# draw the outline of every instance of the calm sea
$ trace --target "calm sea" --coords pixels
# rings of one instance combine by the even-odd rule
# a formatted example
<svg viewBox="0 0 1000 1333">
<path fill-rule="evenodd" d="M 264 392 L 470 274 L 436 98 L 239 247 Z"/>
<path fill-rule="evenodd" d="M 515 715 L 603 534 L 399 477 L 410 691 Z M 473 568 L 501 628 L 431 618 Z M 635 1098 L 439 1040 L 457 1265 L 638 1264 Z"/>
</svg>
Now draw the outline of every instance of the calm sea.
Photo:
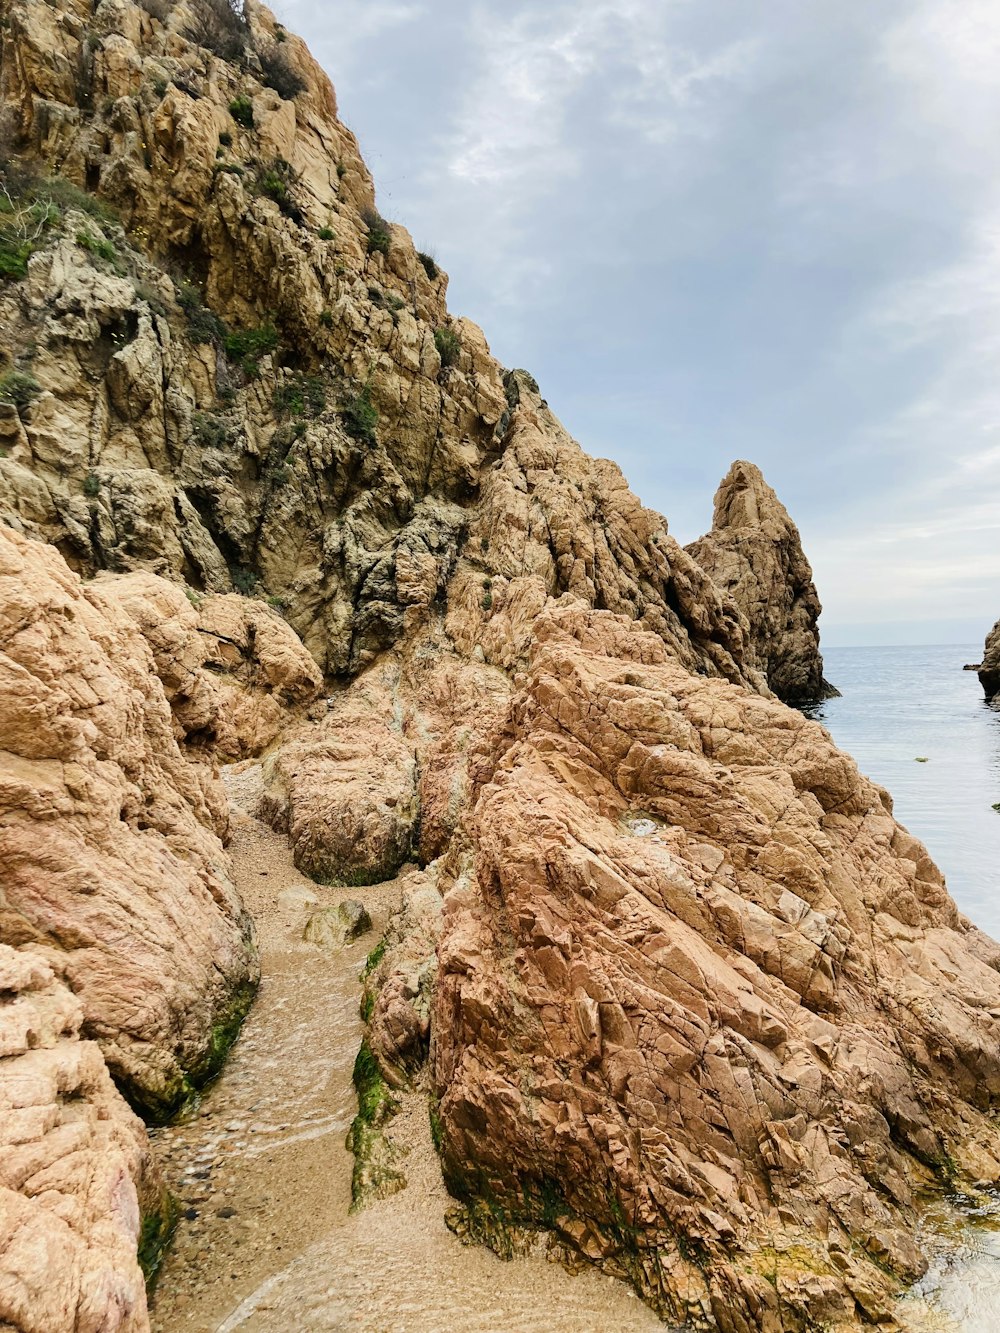
<svg viewBox="0 0 1000 1333">
<path fill-rule="evenodd" d="M 976 673 L 962 671 L 963 664 L 980 660 L 983 645 L 824 649 L 825 675 L 843 695 L 807 710 L 828 728 L 838 746 L 852 755 L 864 773 L 891 791 L 896 818 L 927 845 L 960 909 L 987 932 L 1000 940 L 1000 813 L 991 807 L 1000 801 L 1000 710 L 986 703 Z"/>
<path fill-rule="evenodd" d="M 806 710 L 828 728 L 837 744 L 854 757 L 862 771 L 888 789 L 894 798 L 895 816 L 927 845 L 961 910 L 992 936 L 1000 939 L 1000 814 L 991 807 L 1000 800 L 1000 710 L 986 704 L 976 673 L 962 671 L 963 664 L 980 660 L 982 645 L 824 649 L 825 676 L 842 691 L 842 696 Z M 996 1333 L 1000 1328 L 1000 1200 L 992 1199 L 979 1208 L 955 1212 L 943 1206 L 926 1216 L 922 1226 L 922 1243 L 931 1265 L 928 1274 L 899 1305 L 898 1316 L 909 1333 Z"/>
</svg>

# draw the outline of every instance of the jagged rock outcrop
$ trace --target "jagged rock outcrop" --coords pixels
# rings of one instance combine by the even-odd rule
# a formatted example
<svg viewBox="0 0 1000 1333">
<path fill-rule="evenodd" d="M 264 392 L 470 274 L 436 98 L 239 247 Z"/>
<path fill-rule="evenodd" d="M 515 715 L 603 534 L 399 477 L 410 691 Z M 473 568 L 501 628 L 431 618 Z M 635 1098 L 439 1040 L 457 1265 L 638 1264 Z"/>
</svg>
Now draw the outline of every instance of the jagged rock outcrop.
<svg viewBox="0 0 1000 1333">
<path fill-rule="evenodd" d="M 566 1244 L 631 1280 L 665 1315 L 697 1317 L 730 1333 L 850 1327 L 887 1318 L 893 1293 L 923 1268 L 913 1237 L 916 1195 L 935 1181 L 1000 1179 L 1000 1134 L 990 1111 L 1000 1093 L 1000 949 L 958 914 L 923 846 L 893 821 L 888 794 L 864 779 L 819 726 L 782 705 L 683 671 L 657 638 L 616 617 L 567 603 L 540 616 L 531 663 L 469 820 L 471 855 L 452 849 L 432 1021 L 434 1073 L 448 1186 L 471 1203 L 474 1229 L 505 1247 L 516 1223 L 552 1227 Z"/>
<path fill-rule="evenodd" d="M 0 527 L 0 824 L 0 939 L 41 954 L 83 1004 L 85 1035 L 98 1041 L 113 1075 L 134 1103 L 153 1115 L 166 1113 L 216 1070 L 252 995 L 257 967 L 251 925 L 229 880 L 222 842 L 228 819 L 225 797 L 211 767 L 185 759 L 175 741 L 171 713 L 146 640 L 106 585 L 83 585 L 52 548 Z"/>
<path fill-rule="evenodd" d="M 0 738 L 9 755 L 0 782 L 0 937 L 47 964 L 83 1006 L 83 1027 L 135 1104 L 162 1114 L 216 1066 L 255 978 L 251 934 L 226 872 L 224 802 L 210 762 L 268 748 L 262 814 L 290 833 L 298 865 L 319 879 L 364 884 L 420 861 L 366 990 L 371 1079 L 435 1084 L 445 1175 L 469 1207 L 469 1230 L 505 1247 L 518 1227 L 552 1228 L 563 1246 L 628 1277 L 656 1307 L 736 1332 L 852 1328 L 885 1318 L 893 1292 L 922 1267 L 912 1233 L 918 1191 L 1000 1177 L 1000 1143 L 990 1114 L 1000 1100 L 1000 951 L 959 916 L 923 847 L 892 821 L 891 804 L 816 727 L 772 697 L 816 698 L 825 688 L 814 629 L 819 607 L 794 526 L 755 468 L 738 463 L 718 494 L 714 532 L 684 552 L 610 462 L 589 459 L 558 423 L 529 374 L 500 368 L 475 325 L 447 314 L 445 274 L 375 210 L 373 187 L 327 81 L 295 37 L 281 41 L 284 95 L 265 84 L 278 30 L 268 10 L 250 3 L 236 61 L 196 39 L 200 0 L 0 1 L 0 129 L 39 175 L 4 169 L 11 206 L 0 215 L 5 372 L 0 381 L 0 673 Z M 131 1292 L 135 1265 L 109 1258 L 115 1284 Z"/>
<path fill-rule="evenodd" d="M 148 1242 L 163 1235 L 165 1206 L 162 1183 L 152 1161 L 145 1129 L 115 1089 L 98 1045 L 80 1038 L 83 1016 L 80 1004 L 38 954 L 0 944 L 0 1327 L 26 1333 L 66 1333 L 83 1330 L 147 1333 L 146 1292 L 136 1252 L 142 1229 Z"/>
<path fill-rule="evenodd" d="M 736 461 L 716 492 L 712 530 L 686 549 L 724 592 L 731 596 L 747 621 L 748 665 L 758 670 L 778 697 L 791 704 L 820 700 L 839 693 L 824 679 L 819 644 L 818 620 L 821 608 L 797 527 L 758 468 L 749 462 Z"/>
<path fill-rule="evenodd" d="M 588 459 L 551 416 L 530 375 L 502 371 L 477 327 L 446 312 L 446 276 L 416 251 L 406 231 L 375 214 L 372 184 L 353 137 L 337 120 L 333 91 L 300 42 L 289 36 L 280 49 L 304 89 L 291 101 L 262 84 L 255 60 L 236 67 L 191 40 L 193 4 L 158 5 L 162 20 L 126 0 L 62 0 L 50 6 L 2 0 L 0 93 L 11 142 L 45 170 L 98 192 L 127 230 L 85 196 L 21 183 L 22 203 L 41 193 L 56 215 L 26 265 L 26 279 L 0 287 L 0 312 L 10 360 L 38 386 L 0 407 L 0 518 L 58 547 L 75 569 L 168 573 L 204 590 L 261 589 L 284 603 L 289 620 L 326 673 L 354 673 L 443 613 L 460 650 L 507 669 L 524 656 L 532 618 L 547 596 L 568 592 L 637 618 L 667 639 L 688 666 L 743 680 L 743 631 L 734 607 L 668 535 L 664 520 L 638 504 L 615 464 Z M 275 19 L 253 4 L 247 33 L 260 51 L 274 43 Z M 150 256 L 161 256 L 190 280 L 173 282 Z"/>
<path fill-rule="evenodd" d="M 987 700 L 992 700 L 1000 691 L 1000 621 L 998 621 L 986 637 L 982 661 L 978 668 L 979 679 L 983 687 Z"/>
<path fill-rule="evenodd" d="M 177 740 L 190 752 L 232 760 L 260 754 L 320 692 L 324 683 L 318 667 L 284 619 L 259 600 L 241 597 L 188 595 L 176 585 L 152 575 L 135 573 L 123 576 L 101 576 L 89 586 L 92 598 L 120 605 L 137 625 L 152 649 L 156 672 L 163 686 L 173 715 Z"/>
</svg>

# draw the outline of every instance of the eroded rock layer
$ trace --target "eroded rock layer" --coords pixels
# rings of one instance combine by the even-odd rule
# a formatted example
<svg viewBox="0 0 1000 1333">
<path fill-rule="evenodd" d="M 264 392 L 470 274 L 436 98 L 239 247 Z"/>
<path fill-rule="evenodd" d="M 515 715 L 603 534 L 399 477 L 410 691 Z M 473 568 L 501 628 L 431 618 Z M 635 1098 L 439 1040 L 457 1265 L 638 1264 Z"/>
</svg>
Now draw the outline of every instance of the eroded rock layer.
<svg viewBox="0 0 1000 1333">
<path fill-rule="evenodd" d="M 823 678 L 823 660 L 819 651 L 818 620 L 821 608 L 797 527 L 756 465 L 737 460 L 723 480 L 715 496 L 712 531 L 686 549 L 724 592 L 731 596 L 745 618 L 748 647 L 748 664 L 761 673 L 769 686 L 782 700 L 791 703 L 813 702 L 839 693 Z"/>
<path fill-rule="evenodd" d="M 162 1239 L 164 1196 L 143 1126 L 115 1089 L 98 1045 L 79 1038 L 84 1016 L 80 1005 L 37 952 L 0 945 L 0 1327 L 38 1333 L 86 1330 L 120 1333 L 147 1333 L 146 1295 L 136 1251 L 143 1225 L 147 1239 Z"/>
<path fill-rule="evenodd" d="M 168 1112 L 217 1067 L 252 995 L 257 971 L 251 927 L 230 882 L 222 842 L 228 819 L 225 797 L 211 767 L 185 758 L 174 737 L 172 715 L 148 644 L 108 582 L 83 586 L 54 550 L 0 527 L 0 733 L 4 749 L 0 783 L 0 935 L 5 943 L 39 952 L 82 1002 L 86 1035 L 97 1040 L 113 1073 L 135 1104 L 156 1115 Z"/>
</svg>

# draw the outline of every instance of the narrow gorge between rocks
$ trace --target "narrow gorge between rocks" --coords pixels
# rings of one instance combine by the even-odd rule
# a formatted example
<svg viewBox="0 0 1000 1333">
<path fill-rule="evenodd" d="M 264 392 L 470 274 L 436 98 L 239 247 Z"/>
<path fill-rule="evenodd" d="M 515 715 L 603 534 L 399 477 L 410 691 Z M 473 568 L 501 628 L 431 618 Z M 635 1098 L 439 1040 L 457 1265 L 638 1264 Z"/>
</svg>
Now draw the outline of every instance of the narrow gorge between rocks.
<svg viewBox="0 0 1000 1333">
<path fill-rule="evenodd" d="M 361 1333 L 434 1333 L 447 1327 L 485 1333 L 504 1328 L 534 1333 L 582 1333 L 599 1328 L 664 1329 L 626 1286 L 591 1274 L 572 1277 L 538 1255 L 504 1263 L 486 1250 L 464 1246 L 443 1223 L 449 1200 L 441 1182 L 425 1096 L 408 1093 L 390 1129 L 407 1183 L 402 1190 L 351 1215 L 353 1157 L 343 1143 L 358 1106 L 352 1071 L 362 1037 L 360 970 L 400 901 L 400 886 L 392 881 L 363 891 L 373 927 L 356 942 L 329 950 L 303 941 L 303 928 L 311 912 L 342 898 L 344 890 L 323 889 L 294 869 L 289 841 L 252 816 L 261 796 L 259 764 L 242 764 L 224 774 L 235 814 L 231 852 L 235 882 L 257 925 L 261 951 L 261 983 L 257 998 L 223 1072 L 189 1115 L 152 1134 L 153 1148 L 179 1207 L 178 1227 L 160 1269 L 150 1310 L 153 1333 L 233 1333 L 237 1330 L 357 1330 Z"/>
</svg>

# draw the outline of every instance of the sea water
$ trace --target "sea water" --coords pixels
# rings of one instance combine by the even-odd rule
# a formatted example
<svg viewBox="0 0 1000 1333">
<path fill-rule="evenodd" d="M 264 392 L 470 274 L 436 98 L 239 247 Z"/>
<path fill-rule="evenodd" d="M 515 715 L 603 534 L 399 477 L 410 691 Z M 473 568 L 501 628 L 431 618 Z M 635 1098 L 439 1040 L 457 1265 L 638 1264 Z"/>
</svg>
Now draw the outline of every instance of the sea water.
<svg viewBox="0 0 1000 1333">
<path fill-rule="evenodd" d="M 843 694 L 807 711 L 827 727 L 839 747 L 853 756 L 863 773 L 888 789 L 893 798 L 895 818 L 926 844 L 961 911 L 989 934 L 1000 940 L 1000 812 L 992 807 L 1000 801 L 1000 708 L 986 703 L 976 672 L 963 672 L 962 665 L 979 661 L 981 646 L 835 648 L 824 651 L 825 675 Z"/>
<path fill-rule="evenodd" d="M 896 818 L 927 845 L 961 911 L 995 938 L 1000 938 L 1000 812 L 993 807 L 1000 802 L 1000 706 L 987 705 L 976 673 L 961 670 L 965 664 L 979 661 L 980 646 L 830 648 L 824 652 L 826 677 L 842 691 L 842 696 L 805 710 L 828 728 L 838 746 L 852 755 L 864 773 L 891 791 Z M 900 1304 L 898 1314 L 907 1330 L 962 1333 L 1000 1332 L 1000 1201 L 982 1199 L 978 1206 L 933 1208 L 923 1219 L 920 1240 L 931 1266 L 926 1276 Z"/>
</svg>

